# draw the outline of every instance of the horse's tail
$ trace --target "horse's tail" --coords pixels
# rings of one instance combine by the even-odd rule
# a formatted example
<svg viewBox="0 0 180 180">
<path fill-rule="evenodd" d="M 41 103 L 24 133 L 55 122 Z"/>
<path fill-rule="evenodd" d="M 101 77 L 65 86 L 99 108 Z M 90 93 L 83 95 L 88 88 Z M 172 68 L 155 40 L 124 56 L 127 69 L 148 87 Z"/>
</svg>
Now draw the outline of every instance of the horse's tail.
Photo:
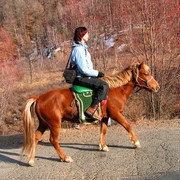
<svg viewBox="0 0 180 180">
<path fill-rule="evenodd" d="M 26 101 L 23 112 L 23 118 L 24 134 L 24 145 L 22 149 L 21 155 L 26 154 L 28 157 L 29 158 L 31 154 L 35 147 L 35 144 L 34 121 L 32 114 L 35 110 L 35 106 L 37 98 L 37 96 L 32 96 L 34 97 L 31 97 Z"/>
</svg>

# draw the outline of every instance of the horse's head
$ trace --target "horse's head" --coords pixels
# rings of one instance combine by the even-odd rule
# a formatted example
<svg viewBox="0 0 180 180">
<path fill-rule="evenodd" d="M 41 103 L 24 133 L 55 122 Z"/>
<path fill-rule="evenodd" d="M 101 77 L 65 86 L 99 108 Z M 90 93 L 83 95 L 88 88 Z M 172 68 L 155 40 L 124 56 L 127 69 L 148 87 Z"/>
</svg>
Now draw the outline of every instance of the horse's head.
<svg viewBox="0 0 180 180">
<path fill-rule="evenodd" d="M 149 67 L 142 62 L 141 64 L 136 63 L 136 69 L 133 70 L 133 74 L 135 81 L 136 86 L 140 87 L 142 89 L 149 90 L 147 91 L 153 92 L 157 92 L 160 88 L 158 83 L 150 73 L 148 70 L 149 70 Z"/>
</svg>

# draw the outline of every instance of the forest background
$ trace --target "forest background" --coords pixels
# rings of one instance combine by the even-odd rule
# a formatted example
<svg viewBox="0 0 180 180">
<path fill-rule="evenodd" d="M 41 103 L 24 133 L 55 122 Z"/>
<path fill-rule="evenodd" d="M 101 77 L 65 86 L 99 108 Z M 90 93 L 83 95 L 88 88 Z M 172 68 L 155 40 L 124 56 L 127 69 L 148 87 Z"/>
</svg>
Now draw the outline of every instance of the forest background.
<svg viewBox="0 0 180 180">
<path fill-rule="evenodd" d="M 135 121 L 147 119 L 152 120 L 180 118 L 179 111 L 180 107 L 179 98 L 180 94 L 179 85 L 180 80 L 179 75 L 179 49 L 180 21 L 178 0 L 74 0 L 0 0 L 0 134 L 5 134 L 10 128 L 22 132 L 22 120 L 21 115 L 23 104 L 28 97 L 32 95 L 38 95 L 50 89 L 56 88 L 69 87 L 63 80 L 62 73 L 70 53 L 74 29 L 79 26 L 86 26 L 90 34 L 90 40 L 88 44 L 94 66 L 94 68 L 102 71 L 107 74 L 113 71 L 121 71 L 129 65 L 136 59 L 140 62 L 144 61 L 150 67 L 150 71 L 155 78 L 159 83 L 161 88 L 158 93 L 152 94 L 142 91 L 135 93 L 129 98 L 124 114 L 128 120 Z"/>
</svg>

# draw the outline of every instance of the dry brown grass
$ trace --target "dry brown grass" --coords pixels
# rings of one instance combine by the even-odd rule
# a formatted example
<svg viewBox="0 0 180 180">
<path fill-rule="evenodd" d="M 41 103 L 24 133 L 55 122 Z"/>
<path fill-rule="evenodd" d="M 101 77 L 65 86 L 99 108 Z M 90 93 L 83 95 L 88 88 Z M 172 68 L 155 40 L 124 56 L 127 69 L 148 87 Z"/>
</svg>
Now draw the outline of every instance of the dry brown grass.
<svg viewBox="0 0 180 180">
<path fill-rule="evenodd" d="M 16 86 L 11 88 L 12 94 L 10 95 L 9 93 L 9 101 L 7 103 L 6 109 L 5 116 L 4 120 L 0 122 L 0 134 L 1 134 L 22 133 L 23 131 L 22 115 L 22 111 L 23 105 L 27 98 L 33 95 L 38 95 L 52 89 L 56 89 L 70 86 L 67 83 L 66 85 L 62 76 L 62 71 L 60 70 L 54 70 L 49 71 L 48 69 L 42 70 L 35 66 L 39 64 L 35 63 L 34 66 L 34 68 L 32 79 L 32 83 L 30 83 L 31 79 L 28 67 L 24 66 L 23 72 L 23 77 L 18 79 L 19 78 L 12 77 L 14 78 L 10 81 L 8 85 L 11 86 L 11 82 L 17 81 L 16 82 Z M 0 96 L 6 89 L 6 87 L 0 89 Z"/>
</svg>

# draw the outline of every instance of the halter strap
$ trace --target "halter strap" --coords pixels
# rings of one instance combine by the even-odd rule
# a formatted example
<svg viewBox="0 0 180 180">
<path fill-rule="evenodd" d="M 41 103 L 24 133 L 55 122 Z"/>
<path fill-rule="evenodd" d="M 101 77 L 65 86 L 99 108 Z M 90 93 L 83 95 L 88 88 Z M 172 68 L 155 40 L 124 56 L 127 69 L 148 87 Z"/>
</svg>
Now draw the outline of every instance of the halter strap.
<svg viewBox="0 0 180 180">
<path fill-rule="evenodd" d="M 136 81 L 135 82 L 135 86 L 137 86 L 141 88 L 147 88 L 147 90 L 150 86 L 149 87 L 149 82 L 153 79 L 154 79 L 152 75 L 151 78 L 147 81 L 146 81 L 138 76 L 136 72 L 135 74 L 134 70 L 133 73 L 135 76 Z M 141 85 L 140 84 L 137 80 L 137 78 L 144 82 L 145 82 L 146 85 L 145 86 Z"/>
</svg>

